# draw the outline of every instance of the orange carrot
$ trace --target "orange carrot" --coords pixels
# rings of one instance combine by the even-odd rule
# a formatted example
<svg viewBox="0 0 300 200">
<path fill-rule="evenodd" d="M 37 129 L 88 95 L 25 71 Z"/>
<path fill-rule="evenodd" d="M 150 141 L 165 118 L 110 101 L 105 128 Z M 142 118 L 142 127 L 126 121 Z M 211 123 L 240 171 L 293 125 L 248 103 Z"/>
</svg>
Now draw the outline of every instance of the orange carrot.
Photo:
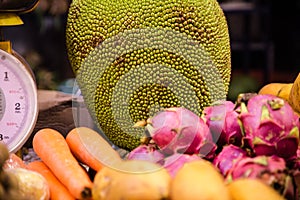
<svg viewBox="0 0 300 200">
<path fill-rule="evenodd" d="M 95 171 L 99 171 L 103 166 L 103 164 L 94 157 L 86 148 L 81 139 L 79 134 L 78 133 L 77 129 L 73 129 L 68 133 L 66 137 L 66 141 L 68 144 L 70 149 L 73 154 L 79 161 L 95 170 Z"/>
<path fill-rule="evenodd" d="M 71 151 L 78 160 L 90 167 L 95 171 L 99 171 L 105 165 L 118 165 L 122 160 L 120 156 L 104 138 L 97 132 L 90 128 L 86 127 L 76 127 L 69 132 L 66 137 L 66 140 L 69 146 Z"/>
<path fill-rule="evenodd" d="M 62 134 L 55 130 L 50 128 L 43 128 L 35 134 L 32 142 L 33 148 L 36 153 L 41 159 L 50 169 L 59 180 L 63 184 L 64 184 L 74 197 L 78 199 L 91 199 L 91 192 L 93 184 L 86 171 L 80 165 L 76 159 L 72 154 L 68 145 L 65 139 Z"/>
<path fill-rule="evenodd" d="M 35 171 L 39 173 L 44 176 L 45 180 L 46 179 L 50 189 L 50 199 L 53 200 L 75 200 L 75 197 L 73 197 L 66 187 L 61 183 L 53 173 L 47 166 L 43 161 L 37 161 L 39 160 L 35 161 L 34 161 L 27 164 L 27 169 Z"/>
</svg>

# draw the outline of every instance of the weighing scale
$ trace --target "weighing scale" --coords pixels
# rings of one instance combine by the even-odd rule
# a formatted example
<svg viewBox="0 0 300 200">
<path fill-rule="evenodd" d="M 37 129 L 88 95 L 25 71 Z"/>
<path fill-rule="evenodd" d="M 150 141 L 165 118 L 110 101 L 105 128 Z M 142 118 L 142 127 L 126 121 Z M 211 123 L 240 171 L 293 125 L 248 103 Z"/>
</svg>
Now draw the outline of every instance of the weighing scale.
<svg viewBox="0 0 300 200">
<path fill-rule="evenodd" d="M 4 40 L 3 35 L 1 35 L 0 42 L 0 142 L 4 142 L 7 146 L 10 152 L 17 152 L 24 144 L 27 141 L 33 130 L 37 119 L 38 114 L 37 89 L 35 79 L 30 67 L 26 61 L 16 52 L 12 48 L 11 42 Z M 18 14 L 29 12 L 34 9 L 38 2 L 38 0 L 27 1 L 25 0 L 0 1 L 0 29 L 4 26 L 11 26 L 24 24 Z"/>
</svg>

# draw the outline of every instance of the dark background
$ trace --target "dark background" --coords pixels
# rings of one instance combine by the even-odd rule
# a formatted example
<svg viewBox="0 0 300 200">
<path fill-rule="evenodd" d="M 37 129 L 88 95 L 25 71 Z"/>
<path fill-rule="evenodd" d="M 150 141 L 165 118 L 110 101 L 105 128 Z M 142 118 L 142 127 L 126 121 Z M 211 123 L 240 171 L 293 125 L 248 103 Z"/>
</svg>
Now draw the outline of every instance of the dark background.
<svg viewBox="0 0 300 200">
<path fill-rule="evenodd" d="M 245 63 L 243 50 L 232 50 L 232 79 L 233 83 L 231 87 L 235 88 L 237 84 L 244 80 L 245 84 L 244 91 L 250 90 L 255 91 L 264 84 L 271 82 L 292 82 L 300 70 L 300 0 L 278 1 L 265 1 L 258 2 L 257 7 L 266 6 L 270 9 L 267 17 L 269 17 L 269 21 L 265 23 L 266 15 L 260 16 L 260 13 L 252 13 L 249 18 L 252 25 L 247 25 L 250 32 L 249 42 L 256 41 L 261 41 L 261 38 L 267 34 L 268 38 L 268 42 L 273 48 L 273 54 L 269 68 L 269 72 L 266 71 L 267 66 L 266 59 L 266 55 L 264 51 L 251 51 L 248 58 Z M 68 61 L 65 44 L 65 30 L 67 15 L 67 8 L 70 2 L 67 0 L 41 0 L 39 6 L 32 12 L 20 15 L 25 25 L 9 27 L 4 27 L 4 37 L 12 41 L 14 49 L 18 52 L 28 61 L 36 75 L 39 88 L 56 89 L 59 84 L 69 78 L 73 78 L 73 73 Z M 229 26 L 231 41 L 237 41 L 242 40 L 245 34 L 241 27 L 246 24 L 243 18 L 244 14 L 226 15 Z M 229 1 L 219 0 L 220 4 Z M 64 7 L 57 5 L 63 3 Z M 52 8 L 56 6 L 56 10 Z"/>
<path fill-rule="evenodd" d="M 282 70 L 288 72 L 296 71 L 299 72 L 300 70 L 300 0 L 291 0 L 286 2 L 280 1 L 272 1 L 272 34 L 275 46 L 275 69 Z"/>
</svg>

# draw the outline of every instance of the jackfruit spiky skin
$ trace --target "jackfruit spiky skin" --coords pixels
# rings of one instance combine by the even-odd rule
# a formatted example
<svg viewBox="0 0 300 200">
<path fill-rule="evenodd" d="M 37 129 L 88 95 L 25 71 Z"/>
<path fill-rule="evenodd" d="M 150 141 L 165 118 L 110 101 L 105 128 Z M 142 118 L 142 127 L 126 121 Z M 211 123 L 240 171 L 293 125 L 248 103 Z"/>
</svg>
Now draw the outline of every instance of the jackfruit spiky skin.
<svg viewBox="0 0 300 200">
<path fill-rule="evenodd" d="M 66 33 L 66 39 L 69 59 L 85 100 L 91 113 L 98 125 L 109 139 L 117 146 L 130 150 L 140 144 L 141 140 L 145 135 L 143 127 L 132 127 L 136 122 L 144 120 L 163 108 L 175 106 L 184 106 L 200 115 L 204 107 L 211 105 L 215 101 L 225 99 L 228 91 L 231 69 L 230 47 L 227 23 L 222 10 L 216 0 L 87 0 L 73 0 L 69 9 Z"/>
</svg>

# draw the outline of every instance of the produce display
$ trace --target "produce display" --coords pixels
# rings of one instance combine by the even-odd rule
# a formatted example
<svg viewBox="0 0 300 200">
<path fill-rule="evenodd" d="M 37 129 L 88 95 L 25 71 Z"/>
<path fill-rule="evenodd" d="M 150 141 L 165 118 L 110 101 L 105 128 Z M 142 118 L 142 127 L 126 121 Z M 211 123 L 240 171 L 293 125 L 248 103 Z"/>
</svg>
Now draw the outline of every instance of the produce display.
<svg viewBox="0 0 300 200">
<path fill-rule="evenodd" d="M 78 127 L 71 130 L 65 137 L 54 129 L 46 128 L 39 130 L 33 137 L 33 148 L 40 159 L 27 163 L 14 153 L 9 154 L 4 144 L 1 143 L 1 191 L 0 200 L 12 195 L 12 199 L 87 199 L 91 200 L 112 199 L 214 199 L 226 200 L 269 199 L 295 200 L 299 199 L 300 157 L 299 132 L 300 126 L 299 117 L 287 101 L 282 98 L 268 94 L 242 94 L 236 102 L 223 101 L 205 108 L 202 115 L 198 116 L 186 108 L 180 107 L 166 108 L 145 121 L 136 125 L 145 127 L 145 133 L 148 137 L 137 147 L 121 158 L 116 149 L 96 131 L 86 127 Z"/>
<path fill-rule="evenodd" d="M 155 0 L 138 1 L 134 0 L 113 1 L 87 0 L 74 0 L 70 6 L 66 31 L 67 44 L 69 58 L 85 102 L 96 125 L 95 129 L 83 126 L 73 128 L 66 135 L 53 128 L 41 128 L 32 135 L 31 147 L 36 156 L 35 160 L 25 161 L 23 156 L 16 153 L 10 153 L 4 143 L 0 143 L 0 200 L 166 200 L 300 200 L 300 72 L 293 83 L 271 83 L 263 87 L 256 93 L 241 93 L 234 102 L 226 99 L 228 91 L 231 73 L 229 35 L 226 20 L 221 8 L 216 0 Z"/>
</svg>

